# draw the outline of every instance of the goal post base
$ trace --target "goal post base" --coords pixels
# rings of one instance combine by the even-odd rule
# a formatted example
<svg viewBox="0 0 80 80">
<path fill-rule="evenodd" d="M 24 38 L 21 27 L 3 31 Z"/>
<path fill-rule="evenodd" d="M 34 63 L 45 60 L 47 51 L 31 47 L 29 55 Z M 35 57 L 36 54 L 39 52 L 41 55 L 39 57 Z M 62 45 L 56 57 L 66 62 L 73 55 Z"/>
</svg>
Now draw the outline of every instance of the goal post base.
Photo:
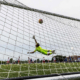
<svg viewBox="0 0 80 80">
<path fill-rule="evenodd" d="M 73 79 L 80 78 L 80 72 L 75 72 L 73 73 L 68 73 L 56 74 L 46 75 L 34 76 L 23 77 L 13 78 L 8 79 L 10 78 L 4 80 L 26 80 L 26 79 L 30 80 L 28 79 L 33 80 L 37 80 L 42 79 L 40 80 L 44 80 L 48 79 L 46 80 L 51 79 L 58 80 L 59 79 L 60 80 L 67 79 L 71 79 L 75 78 Z"/>
</svg>

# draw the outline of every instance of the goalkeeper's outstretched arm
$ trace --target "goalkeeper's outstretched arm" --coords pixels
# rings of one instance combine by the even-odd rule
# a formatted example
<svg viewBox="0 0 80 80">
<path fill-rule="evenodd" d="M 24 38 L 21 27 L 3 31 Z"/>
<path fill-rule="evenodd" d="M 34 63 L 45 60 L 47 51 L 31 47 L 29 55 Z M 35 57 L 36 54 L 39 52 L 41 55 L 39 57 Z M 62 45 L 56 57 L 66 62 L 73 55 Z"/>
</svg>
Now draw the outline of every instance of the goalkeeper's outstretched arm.
<svg viewBox="0 0 80 80">
<path fill-rule="evenodd" d="M 33 39 L 34 39 L 36 44 L 37 44 L 37 40 L 35 39 L 35 35 L 33 35 Z"/>
<path fill-rule="evenodd" d="M 35 51 L 31 52 L 27 52 L 28 54 L 31 53 L 31 54 L 35 52 Z"/>
</svg>

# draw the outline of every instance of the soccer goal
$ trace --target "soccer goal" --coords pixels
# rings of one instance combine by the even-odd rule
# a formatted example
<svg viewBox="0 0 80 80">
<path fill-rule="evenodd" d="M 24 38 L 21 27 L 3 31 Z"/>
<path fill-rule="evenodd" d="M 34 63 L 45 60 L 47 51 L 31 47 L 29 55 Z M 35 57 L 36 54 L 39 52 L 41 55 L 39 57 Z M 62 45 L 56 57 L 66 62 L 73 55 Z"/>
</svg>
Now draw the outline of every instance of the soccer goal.
<svg viewBox="0 0 80 80">
<path fill-rule="evenodd" d="M 59 79 L 67 79 L 74 78 L 75 75 L 77 78 L 80 77 L 80 20 L 74 18 L 68 17 L 61 15 L 40 10 L 30 8 L 16 0 L 0 0 L 0 79 L 26 79 L 43 78 L 47 77 L 48 80 L 48 78 Z M 46 55 L 40 52 L 36 51 L 35 50 L 35 39 L 39 44 L 39 46 L 43 49 L 47 51 L 51 51 L 55 50 L 55 54 L 51 53 L 49 54 L 51 55 Z M 43 20 L 40 22 L 39 24 L 39 20 Z M 31 52 L 34 51 L 34 53 L 28 53 Z M 34 39 L 33 37 L 34 35 L 35 37 Z"/>
</svg>

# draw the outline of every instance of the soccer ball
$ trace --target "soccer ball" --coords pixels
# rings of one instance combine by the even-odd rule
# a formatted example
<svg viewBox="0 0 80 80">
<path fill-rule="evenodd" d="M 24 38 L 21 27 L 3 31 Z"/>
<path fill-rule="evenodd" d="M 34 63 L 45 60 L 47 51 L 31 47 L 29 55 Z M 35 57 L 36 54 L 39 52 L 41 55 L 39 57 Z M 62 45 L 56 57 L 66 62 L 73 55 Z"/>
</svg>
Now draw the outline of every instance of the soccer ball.
<svg viewBox="0 0 80 80">
<path fill-rule="evenodd" d="M 43 22 L 43 20 L 41 19 L 39 19 L 39 23 L 42 24 Z"/>
</svg>

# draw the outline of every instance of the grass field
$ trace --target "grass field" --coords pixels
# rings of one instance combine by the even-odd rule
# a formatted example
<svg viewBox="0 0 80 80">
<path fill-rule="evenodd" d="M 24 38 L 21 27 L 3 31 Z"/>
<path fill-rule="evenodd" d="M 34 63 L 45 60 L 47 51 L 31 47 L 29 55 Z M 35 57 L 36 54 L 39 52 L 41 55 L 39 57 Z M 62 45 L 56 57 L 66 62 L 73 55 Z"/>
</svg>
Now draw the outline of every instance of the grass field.
<svg viewBox="0 0 80 80">
<path fill-rule="evenodd" d="M 41 75 L 45 75 L 59 73 L 63 73 L 76 72 L 80 72 L 80 63 L 78 62 L 79 63 L 76 62 L 74 63 L 45 63 L 41 64 L 43 63 L 39 63 L 25 64 L 18 64 L 20 65 L 16 64 L 2 65 L 0 65 L 0 79 L 8 78 L 19 77 L 32 76 Z"/>
</svg>

